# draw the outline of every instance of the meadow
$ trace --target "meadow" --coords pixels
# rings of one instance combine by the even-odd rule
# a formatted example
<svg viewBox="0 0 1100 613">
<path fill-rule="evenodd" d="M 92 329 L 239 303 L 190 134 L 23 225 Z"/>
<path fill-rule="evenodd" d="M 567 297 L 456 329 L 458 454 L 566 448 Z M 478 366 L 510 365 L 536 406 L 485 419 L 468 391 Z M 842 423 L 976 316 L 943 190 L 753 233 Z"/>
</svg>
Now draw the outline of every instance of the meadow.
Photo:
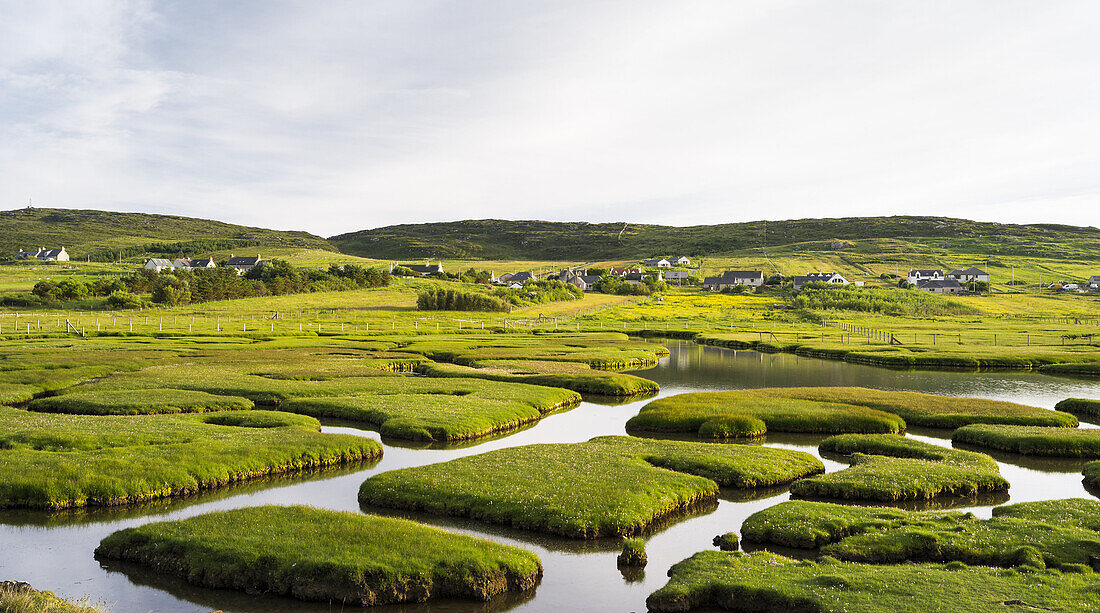
<svg viewBox="0 0 1100 613">
<path fill-rule="evenodd" d="M 650 595 L 646 605 L 651 612 L 668 613 L 710 608 L 767 612 L 804 611 L 818 613 L 924 613 L 929 610 L 983 613 L 1004 613 L 1007 604 L 1026 603 L 1024 610 L 1046 610 L 1088 612 L 1100 611 L 1100 602 L 1096 598 L 1096 578 L 1091 569 L 1066 572 L 1055 570 L 1001 569 L 954 562 L 943 564 L 874 565 L 840 561 L 827 556 L 819 561 L 790 559 L 767 551 L 754 553 L 702 551 L 670 568 L 668 584 Z"/>
<path fill-rule="evenodd" d="M 783 484 L 825 470 L 819 460 L 802 452 L 753 446 L 649 440 L 624 437 L 599 437 L 583 443 L 530 445 L 497 450 L 432 465 L 391 471 L 368 478 L 360 488 L 359 499 L 367 508 L 374 506 L 465 517 L 508 526 L 578 538 L 629 536 L 642 533 L 659 520 L 716 502 L 719 487 L 753 488 Z"/>
<path fill-rule="evenodd" d="M 391 603 L 420 602 L 435 598 L 464 598 L 484 601 L 508 591 L 524 591 L 536 586 L 543 572 L 538 556 L 524 550 L 399 519 L 298 507 L 265 506 L 210 513 L 178 521 L 153 523 L 123 530 L 107 536 L 96 550 L 97 557 L 135 562 L 205 587 L 284 595 L 303 600 L 372 606 Z"/>
<path fill-rule="evenodd" d="M 891 434 L 845 434 L 824 439 L 819 446 L 820 452 L 847 455 L 851 466 L 843 470 L 801 480 L 791 485 L 792 498 L 852 500 L 891 502 L 932 499 L 940 497 L 973 496 L 982 493 L 1008 490 L 1009 484 L 1000 474 L 996 462 L 985 454 L 949 449 Z"/>
</svg>

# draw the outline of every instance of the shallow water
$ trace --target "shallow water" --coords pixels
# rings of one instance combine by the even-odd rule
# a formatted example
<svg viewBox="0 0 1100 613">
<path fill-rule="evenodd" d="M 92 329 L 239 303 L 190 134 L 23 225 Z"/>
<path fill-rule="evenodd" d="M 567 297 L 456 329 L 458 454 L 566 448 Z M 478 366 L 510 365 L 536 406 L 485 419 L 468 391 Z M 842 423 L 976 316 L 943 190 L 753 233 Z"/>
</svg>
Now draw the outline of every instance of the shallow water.
<svg viewBox="0 0 1100 613">
<path fill-rule="evenodd" d="M 359 485 L 367 476 L 392 469 L 432 463 L 510 446 L 552 442 L 578 442 L 603 434 L 625 434 L 624 424 L 649 399 L 614 406 L 587 401 L 575 409 L 551 415 L 523 431 L 451 450 L 385 443 L 385 454 L 380 462 L 312 474 L 266 480 L 183 500 L 158 502 L 136 508 L 55 514 L 21 511 L 0 511 L 0 579 L 21 580 L 70 598 L 89 596 L 92 602 L 103 602 L 113 611 L 199 612 L 220 609 L 229 612 L 321 612 L 357 610 L 348 606 L 302 603 L 294 600 L 193 587 L 178 579 L 159 577 L 134 565 L 96 562 L 91 553 L 102 538 L 119 529 L 159 520 L 175 520 L 215 510 L 267 504 L 304 504 L 345 511 L 361 511 L 356 498 Z M 582 541 L 544 536 L 457 519 L 413 515 L 418 520 L 534 550 L 544 562 L 545 576 L 533 592 L 482 603 L 438 601 L 423 605 L 376 607 L 372 611 L 644 611 L 646 595 L 665 584 L 667 568 L 697 551 L 711 548 L 714 535 L 737 530 L 748 515 L 789 498 L 784 487 L 763 491 L 724 490 L 718 505 L 669 524 L 648 538 L 649 565 L 639 575 L 624 576 L 616 566 L 617 540 Z M 1073 396 L 1100 398 L 1100 382 L 1010 371 L 984 373 L 904 371 L 793 356 L 728 350 L 674 341 L 669 343 L 671 354 L 654 368 L 636 373 L 661 383 L 661 396 L 690 391 L 739 389 L 759 387 L 849 385 L 1001 399 L 1050 408 L 1061 399 Z M 1009 495 L 978 501 L 949 501 L 939 506 L 957 506 L 987 517 L 993 504 L 1085 496 L 1080 472 L 1085 461 L 1037 459 L 1007 454 L 993 454 L 1012 487 Z M 816 453 L 817 436 L 774 435 L 763 444 Z M 919 430 L 909 434 L 922 440 L 950 447 L 948 431 Z M 349 433 L 379 439 L 378 434 L 330 421 L 324 431 Z M 839 470 L 846 465 L 825 457 L 827 471 Z"/>
</svg>

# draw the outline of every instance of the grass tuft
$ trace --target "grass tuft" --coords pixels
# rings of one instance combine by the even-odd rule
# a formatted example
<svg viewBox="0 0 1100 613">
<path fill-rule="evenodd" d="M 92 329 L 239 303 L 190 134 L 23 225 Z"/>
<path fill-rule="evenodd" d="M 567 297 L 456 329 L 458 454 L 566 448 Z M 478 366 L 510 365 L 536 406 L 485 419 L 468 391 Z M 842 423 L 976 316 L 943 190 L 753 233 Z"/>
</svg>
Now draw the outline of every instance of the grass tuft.
<svg viewBox="0 0 1100 613">
<path fill-rule="evenodd" d="M 976 424 L 957 429 L 952 436 L 952 442 L 967 444 L 985 448 L 1026 455 L 1058 457 L 1071 457 L 1094 458 L 1100 457 L 1100 429 L 1079 429 Z"/>
</svg>

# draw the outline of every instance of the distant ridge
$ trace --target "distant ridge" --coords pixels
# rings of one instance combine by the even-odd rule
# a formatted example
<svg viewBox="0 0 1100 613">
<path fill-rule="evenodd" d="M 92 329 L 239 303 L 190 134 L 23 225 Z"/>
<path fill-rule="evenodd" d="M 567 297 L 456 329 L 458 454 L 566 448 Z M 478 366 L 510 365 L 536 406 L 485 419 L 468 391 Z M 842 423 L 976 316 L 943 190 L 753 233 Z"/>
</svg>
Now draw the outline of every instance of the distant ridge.
<svg viewBox="0 0 1100 613">
<path fill-rule="evenodd" d="M 635 259 L 660 255 L 717 255 L 757 248 L 821 241 L 870 239 L 950 237 L 996 239 L 1011 252 L 1025 253 L 1053 247 L 1067 257 L 1088 250 L 1092 259 L 1100 258 L 1100 228 L 1046 224 L 1016 225 L 938 217 L 894 216 L 809 219 L 751 222 L 681 227 L 642 224 L 532 221 L 482 220 L 395 225 L 338 235 L 327 239 L 345 253 L 372 258 L 419 258 L 547 260 L 589 260 Z"/>
<path fill-rule="evenodd" d="M 314 248 L 336 251 L 335 247 L 323 238 L 301 231 L 281 231 L 236 225 L 218 221 L 178 216 L 104 211 L 42 208 L 25 208 L 0 212 L 0 257 L 13 257 L 20 248 L 65 247 L 73 259 L 112 260 L 122 251 L 125 257 L 147 253 L 173 253 L 175 249 L 191 255 L 200 252 L 251 246 L 273 246 Z"/>
</svg>

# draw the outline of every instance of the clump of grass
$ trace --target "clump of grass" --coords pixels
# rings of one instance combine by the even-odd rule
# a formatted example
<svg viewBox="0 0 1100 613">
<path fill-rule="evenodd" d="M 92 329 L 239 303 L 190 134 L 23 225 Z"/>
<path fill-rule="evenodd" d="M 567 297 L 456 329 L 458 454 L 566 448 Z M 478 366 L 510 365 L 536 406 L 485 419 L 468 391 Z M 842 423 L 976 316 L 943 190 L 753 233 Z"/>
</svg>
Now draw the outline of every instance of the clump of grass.
<svg viewBox="0 0 1100 613">
<path fill-rule="evenodd" d="M 81 604 L 68 602 L 57 597 L 53 592 L 35 590 L 29 584 L 18 582 L 6 581 L 0 583 L 0 613 L 100 613 L 99 609 Z"/>
<path fill-rule="evenodd" d="M 178 521 L 154 523 L 118 531 L 105 538 L 95 552 L 100 557 L 140 563 L 206 587 L 270 593 L 302 599 L 372 606 L 389 603 L 418 602 L 441 597 L 487 600 L 506 591 L 524 591 L 536 585 L 543 572 L 538 556 L 525 550 L 435 528 L 406 520 L 301 507 L 264 506 L 210 513 Z"/>
<path fill-rule="evenodd" d="M 422 337 L 402 345 L 402 351 L 421 354 L 435 361 L 469 365 L 487 360 L 514 359 L 583 363 L 595 368 L 614 370 L 645 368 L 656 365 L 658 355 L 667 354 L 668 350 L 661 345 L 633 340 L 621 333 L 590 333 L 578 334 L 556 333 L 479 335 L 435 335 Z"/>
<path fill-rule="evenodd" d="M 880 411 L 850 404 L 788 398 L 774 398 L 768 392 L 748 391 L 711 392 L 681 394 L 655 400 L 644 406 L 638 414 L 627 422 L 628 429 L 639 431 L 694 432 L 703 437 L 720 439 L 759 437 L 769 431 L 823 433 L 897 433 L 904 430 L 905 422 L 897 416 Z"/>
<path fill-rule="evenodd" d="M 1083 482 L 1088 487 L 1100 489 L 1100 461 L 1096 462 L 1091 462 L 1085 465 L 1083 472 L 1084 477 Z"/>
<path fill-rule="evenodd" d="M 1100 400 L 1077 398 L 1069 398 L 1059 402 L 1055 405 L 1055 409 L 1069 413 L 1081 418 L 1090 418 L 1095 419 L 1100 418 Z"/>
<path fill-rule="evenodd" d="M 791 486 L 791 497 L 857 500 L 871 500 L 885 502 L 924 500 L 945 496 L 973 496 L 980 493 L 1006 490 L 1010 485 L 999 473 L 996 462 L 987 455 L 945 448 L 895 435 L 869 435 L 849 434 L 826 438 L 819 446 L 819 451 L 849 455 L 850 467 L 840 471 L 799 481 Z"/>
<path fill-rule="evenodd" d="M 624 540 L 622 551 L 617 557 L 617 564 L 621 566 L 634 567 L 644 567 L 647 563 L 646 545 L 644 540 L 640 538 L 629 538 Z"/>
<path fill-rule="evenodd" d="M 1100 457 L 1100 429 L 1080 429 L 976 424 L 957 429 L 952 436 L 953 442 L 1026 455 L 1061 457 L 1078 457 L 1093 458 Z"/>
<path fill-rule="evenodd" d="M 740 543 L 738 535 L 736 532 L 728 532 L 721 535 L 715 536 L 713 540 L 713 545 L 717 547 L 722 551 L 735 551 L 739 549 Z"/>
<path fill-rule="evenodd" d="M 38 391 L 34 386 L 22 384 L 0 382 L 0 404 L 18 404 L 31 400 Z"/>
<path fill-rule="evenodd" d="M 172 389 L 145 389 L 141 390 L 111 390 L 82 392 L 42 398 L 33 401 L 27 406 L 31 411 L 95 415 L 128 415 L 182 413 L 199 413 L 212 411 L 245 410 L 253 408 L 253 401 L 240 397 L 215 395 L 204 392 Z"/>
<path fill-rule="evenodd" d="M 1100 601 L 1096 597 L 1096 575 L 1090 572 L 1076 573 L 1022 569 L 1002 569 L 967 565 L 957 562 L 946 564 L 871 565 L 841 561 L 828 557 L 815 561 L 799 561 L 768 552 L 753 553 L 704 551 L 672 566 L 668 584 L 650 595 L 646 603 L 650 612 L 680 612 L 709 607 L 767 612 L 802 611 L 828 613 L 921 613 L 928 611 L 966 611 L 972 613 L 1002 613 L 1012 609 L 1100 612 Z"/>
<path fill-rule="evenodd" d="M 1047 374 L 1058 375 L 1100 376 L 1100 362 L 1083 362 L 1081 363 L 1062 363 L 1050 364 L 1040 367 L 1040 371 Z"/>
<path fill-rule="evenodd" d="M 1100 534 L 1071 521 L 1061 522 L 1057 518 L 1013 517 L 1007 513 L 985 521 L 969 513 L 945 512 L 918 512 L 893 509 L 861 508 L 818 502 L 788 501 L 756 513 L 745 520 L 742 529 L 746 539 L 752 542 L 806 548 L 821 548 L 821 554 L 848 561 L 879 564 L 910 562 L 943 562 L 958 561 L 973 565 L 1059 567 L 1089 563 L 1091 556 L 1100 555 Z"/>
<path fill-rule="evenodd" d="M 48 509 L 129 504 L 152 499 L 190 494 L 256 477 L 322 467 L 380 457 L 383 448 L 374 440 L 348 435 L 321 434 L 317 420 L 306 416 L 264 411 L 239 411 L 193 415 L 93 416 L 35 413 L 0 406 L 0 507 L 26 507 Z"/>
<path fill-rule="evenodd" d="M 807 453 L 755 446 L 651 440 L 613 436 L 572 444 L 542 444 L 502 449 L 432 465 L 389 471 L 365 480 L 358 495 L 362 504 L 475 518 L 482 521 L 579 538 L 636 535 L 661 519 L 716 500 L 719 486 L 749 488 L 785 484 L 804 476 L 824 471 L 820 461 Z"/>
</svg>

